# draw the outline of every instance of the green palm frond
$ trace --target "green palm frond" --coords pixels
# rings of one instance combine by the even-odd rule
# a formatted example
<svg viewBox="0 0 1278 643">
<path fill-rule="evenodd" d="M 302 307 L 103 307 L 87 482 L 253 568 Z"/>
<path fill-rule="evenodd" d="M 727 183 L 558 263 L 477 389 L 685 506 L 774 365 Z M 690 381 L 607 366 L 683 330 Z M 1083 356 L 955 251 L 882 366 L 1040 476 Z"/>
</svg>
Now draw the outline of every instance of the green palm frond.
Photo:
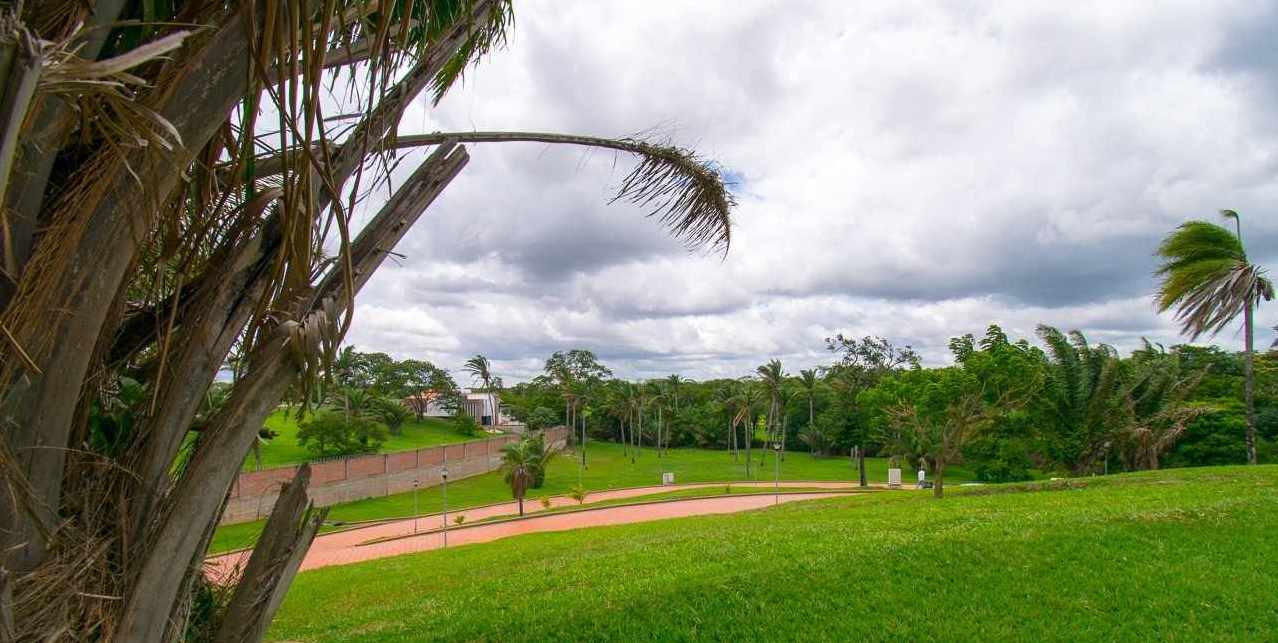
<svg viewBox="0 0 1278 643">
<path fill-rule="evenodd" d="M 1193 340 L 1204 334 L 1215 335 L 1251 306 L 1274 298 L 1273 284 L 1265 275 L 1265 270 L 1249 262 L 1239 237 L 1224 227 L 1204 221 L 1190 221 L 1181 225 L 1160 244 L 1157 254 L 1163 261 L 1154 274 L 1162 279 L 1156 296 L 1159 313 L 1173 309 L 1183 332 Z"/>
</svg>

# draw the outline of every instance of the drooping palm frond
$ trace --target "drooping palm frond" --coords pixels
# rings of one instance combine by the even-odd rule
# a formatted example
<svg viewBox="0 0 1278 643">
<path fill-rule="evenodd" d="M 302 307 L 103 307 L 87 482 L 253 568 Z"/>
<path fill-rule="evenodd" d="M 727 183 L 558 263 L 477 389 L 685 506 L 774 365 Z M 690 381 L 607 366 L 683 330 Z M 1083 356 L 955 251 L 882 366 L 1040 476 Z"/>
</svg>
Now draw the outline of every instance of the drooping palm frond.
<svg viewBox="0 0 1278 643">
<path fill-rule="evenodd" d="M 630 138 L 617 139 L 538 132 L 451 132 L 398 137 L 394 145 L 399 148 L 438 144 L 451 139 L 464 143 L 508 142 L 533 142 L 574 145 L 610 149 L 639 156 L 639 162 L 624 179 L 612 201 L 628 201 L 648 210 L 648 215 L 661 221 L 673 235 L 683 240 L 689 247 L 707 246 L 726 254 L 731 242 L 731 213 L 736 203 L 718 167 L 700 158 L 691 150 L 677 146 Z"/>
</svg>

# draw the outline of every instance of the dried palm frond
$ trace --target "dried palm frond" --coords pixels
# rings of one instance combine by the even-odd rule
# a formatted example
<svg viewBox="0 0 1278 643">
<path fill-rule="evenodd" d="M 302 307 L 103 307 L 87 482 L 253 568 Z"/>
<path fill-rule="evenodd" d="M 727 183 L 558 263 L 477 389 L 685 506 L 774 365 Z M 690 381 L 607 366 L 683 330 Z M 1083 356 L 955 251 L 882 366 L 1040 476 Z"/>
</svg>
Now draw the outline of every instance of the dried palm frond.
<svg viewBox="0 0 1278 643">
<path fill-rule="evenodd" d="M 178 31 L 119 55 L 102 61 L 85 61 L 76 54 L 77 47 L 72 39 L 45 44 L 43 55 L 46 60 L 38 89 L 41 94 L 56 95 L 74 105 L 79 115 L 80 140 L 85 143 L 100 141 L 109 147 L 127 149 L 154 146 L 167 151 L 182 144 L 181 137 L 173 125 L 160 115 L 136 100 L 138 90 L 148 86 L 147 80 L 129 72 L 134 68 L 163 59 L 181 46 L 192 32 Z"/>
<path fill-rule="evenodd" d="M 736 203 L 717 166 L 701 159 L 691 150 L 677 146 L 630 138 L 617 139 L 538 132 L 451 132 L 397 137 L 394 145 L 399 148 L 438 144 L 450 138 L 465 143 L 504 142 L 534 142 L 576 145 L 611 149 L 637 155 L 641 161 L 625 178 L 613 201 L 625 200 L 650 210 L 649 215 L 657 218 L 674 234 L 691 247 L 708 246 L 726 254 L 731 240 L 731 211 Z"/>
<path fill-rule="evenodd" d="M 731 243 L 732 211 L 736 203 L 718 167 L 701 159 L 691 150 L 677 146 L 630 138 L 615 139 L 541 132 L 507 132 L 481 131 L 437 133 L 396 137 L 389 145 L 397 149 L 438 145 L 450 140 L 466 143 L 526 142 L 575 145 L 616 150 L 638 156 L 639 162 L 624 179 L 612 201 L 625 200 L 649 210 L 649 215 L 659 219 L 672 233 L 691 247 L 707 246 L 726 254 Z M 280 169 L 280 156 L 271 155 L 258 160 L 259 180 Z"/>
</svg>

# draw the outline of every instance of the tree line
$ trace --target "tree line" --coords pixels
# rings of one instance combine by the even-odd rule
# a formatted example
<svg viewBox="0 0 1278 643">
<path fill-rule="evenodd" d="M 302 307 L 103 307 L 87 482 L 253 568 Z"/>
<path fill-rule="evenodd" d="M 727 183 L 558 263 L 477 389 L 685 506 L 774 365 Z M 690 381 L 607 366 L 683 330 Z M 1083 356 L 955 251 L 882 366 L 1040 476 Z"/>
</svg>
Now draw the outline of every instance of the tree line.
<svg viewBox="0 0 1278 643">
<path fill-rule="evenodd" d="M 984 481 L 1028 480 L 1034 471 L 1065 475 L 1247 462 L 1246 413 L 1243 397 L 1245 356 L 1215 347 L 1145 345 L 1125 356 L 1107 344 L 1090 342 L 1082 332 L 1038 326 L 1035 341 L 1010 337 L 996 324 L 980 336 L 966 335 L 950 340 L 953 366 L 925 369 L 914 350 L 880 337 L 829 337 L 830 363 L 790 373 L 776 359 L 739 378 L 696 381 L 678 375 L 637 381 L 619 379 L 587 349 L 554 353 L 540 376 L 502 391 L 505 407 L 519 419 L 536 419 L 536 425 L 564 424 L 591 438 L 622 443 L 635 458 L 675 447 L 719 448 L 749 461 L 751 450 L 776 445 L 821 456 L 846 456 L 856 446 L 871 455 L 895 457 L 936 471 L 961 460 Z M 1278 352 L 1256 356 L 1258 448 L 1261 461 L 1273 461 L 1278 430 Z"/>
</svg>

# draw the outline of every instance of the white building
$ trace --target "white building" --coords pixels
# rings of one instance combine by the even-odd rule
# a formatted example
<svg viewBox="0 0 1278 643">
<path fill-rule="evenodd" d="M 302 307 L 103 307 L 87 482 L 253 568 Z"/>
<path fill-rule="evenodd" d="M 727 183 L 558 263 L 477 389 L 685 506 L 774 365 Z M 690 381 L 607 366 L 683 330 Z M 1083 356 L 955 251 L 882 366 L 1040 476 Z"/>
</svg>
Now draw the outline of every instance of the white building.
<svg viewBox="0 0 1278 643">
<path fill-rule="evenodd" d="M 494 405 L 500 413 L 500 396 L 495 393 L 480 392 L 473 389 L 463 389 L 462 409 L 483 426 L 493 426 Z M 424 403 L 425 407 L 424 415 L 428 417 L 449 417 L 453 416 L 453 410 L 443 403 L 440 393 L 433 389 L 428 389 L 415 396 L 408 397 L 403 401 L 413 409 Z M 509 422 L 509 418 L 502 415 L 497 424 L 505 424 Z"/>
</svg>

